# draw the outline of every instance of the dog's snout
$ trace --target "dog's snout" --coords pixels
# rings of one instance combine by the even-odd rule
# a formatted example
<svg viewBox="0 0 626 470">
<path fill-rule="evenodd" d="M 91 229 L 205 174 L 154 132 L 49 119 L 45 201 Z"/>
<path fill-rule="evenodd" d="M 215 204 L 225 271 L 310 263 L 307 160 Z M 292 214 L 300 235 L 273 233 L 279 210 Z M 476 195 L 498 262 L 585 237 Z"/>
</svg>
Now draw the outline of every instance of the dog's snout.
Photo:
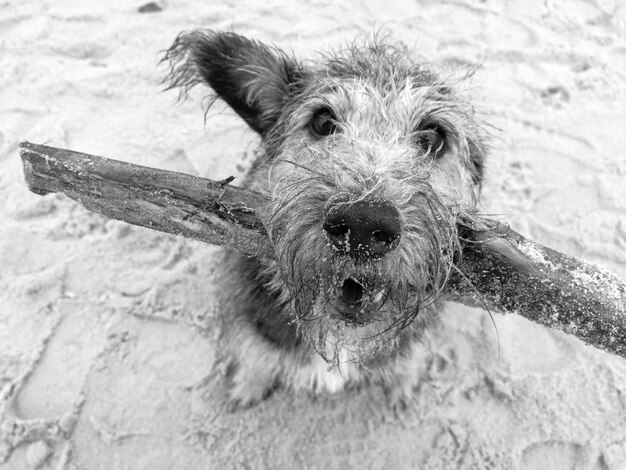
<svg viewBox="0 0 626 470">
<path fill-rule="evenodd" d="M 389 201 L 368 199 L 351 202 L 336 202 L 329 205 L 323 223 L 323 228 L 327 238 L 335 249 L 356 259 L 379 259 L 397 247 L 401 236 L 401 228 L 398 210 Z"/>
</svg>

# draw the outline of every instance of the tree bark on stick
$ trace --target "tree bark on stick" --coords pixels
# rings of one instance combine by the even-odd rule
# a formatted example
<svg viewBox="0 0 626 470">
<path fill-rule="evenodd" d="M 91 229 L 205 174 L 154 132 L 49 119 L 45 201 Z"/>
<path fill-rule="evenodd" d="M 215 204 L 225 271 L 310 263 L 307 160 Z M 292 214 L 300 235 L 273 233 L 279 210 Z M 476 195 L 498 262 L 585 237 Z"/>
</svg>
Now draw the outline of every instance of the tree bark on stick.
<svg viewBox="0 0 626 470">
<path fill-rule="evenodd" d="M 254 212 L 268 201 L 263 195 L 228 184 L 230 180 L 216 181 L 171 171 L 156 169 L 58 148 L 23 142 L 19 147 L 28 189 L 39 195 L 61 192 L 90 210 L 121 221 L 234 249 L 248 256 L 272 257 L 274 252 L 263 227 Z"/>
<path fill-rule="evenodd" d="M 269 201 L 265 195 L 230 185 L 231 178 L 220 182 L 180 173 L 155 169 L 71 151 L 24 142 L 19 146 L 29 190 L 41 195 L 62 192 L 88 209 L 118 220 L 234 249 L 247 256 L 274 257 L 274 251 L 262 224 L 255 213 Z M 596 266 L 542 246 L 525 238 L 503 224 L 484 219 L 484 229 L 471 228 L 460 221 L 462 256 L 446 286 L 444 298 L 470 306 L 508 313 L 517 313 L 540 324 L 567 332 L 596 347 L 626 358 L 626 284 L 614 275 Z"/>
</svg>

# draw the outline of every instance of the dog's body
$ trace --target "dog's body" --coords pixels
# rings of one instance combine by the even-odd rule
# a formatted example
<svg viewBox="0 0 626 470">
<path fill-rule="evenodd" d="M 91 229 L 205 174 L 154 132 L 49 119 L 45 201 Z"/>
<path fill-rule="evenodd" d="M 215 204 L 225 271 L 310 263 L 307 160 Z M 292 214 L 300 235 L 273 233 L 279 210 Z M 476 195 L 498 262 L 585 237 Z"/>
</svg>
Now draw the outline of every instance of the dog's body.
<svg viewBox="0 0 626 470">
<path fill-rule="evenodd" d="M 485 154 L 484 133 L 474 119 L 473 109 L 444 84 L 436 74 L 413 62 L 407 49 L 380 39 L 333 54 L 317 66 L 304 66 L 278 50 L 231 33 L 195 32 L 181 34 L 167 54 L 172 66 L 170 83 L 185 90 L 203 81 L 262 136 L 262 147 L 244 185 L 269 196 L 271 202 L 261 217 L 276 248 L 276 260 L 249 259 L 232 252 L 225 254 L 221 306 L 222 330 L 219 361 L 230 384 L 229 395 L 232 404 L 247 405 L 262 398 L 278 384 L 319 392 L 340 390 L 347 385 L 376 381 L 398 398 L 409 394 L 420 378 L 413 361 L 423 329 L 437 317 L 440 293 L 453 267 L 458 247 L 457 221 L 474 211 L 480 191 Z"/>
</svg>

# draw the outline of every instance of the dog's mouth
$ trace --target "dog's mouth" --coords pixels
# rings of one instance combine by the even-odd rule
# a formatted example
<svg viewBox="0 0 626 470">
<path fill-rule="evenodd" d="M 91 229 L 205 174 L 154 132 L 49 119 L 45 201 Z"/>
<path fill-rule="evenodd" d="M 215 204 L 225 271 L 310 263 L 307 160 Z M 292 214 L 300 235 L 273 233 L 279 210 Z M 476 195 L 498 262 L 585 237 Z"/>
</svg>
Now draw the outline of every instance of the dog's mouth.
<svg viewBox="0 0 626 470">
<path fill-rule="evenodd" d="M 369 280 L 361 278 L 351 277 L 347 277 L 343 282 L 338 290 L 336 300 L 332 302 L 333 310 L 332 315 L 339 318 L 348 323 L 359 325 L 363 325 L 371 322 L 380 319 L 380 309 L 386 297 L 385 290 L 380 288 L 376 289 Z"/>
<path fill-rule="evenodd" d="M 344 282 L 342 286 L 342 300 L 347 306 L 354 307 L 360 307 L 362 302 L 364 292 L 364 288 L 362 284 L 358 281 L 352 278 L 347 278 Z"/>
</svg>

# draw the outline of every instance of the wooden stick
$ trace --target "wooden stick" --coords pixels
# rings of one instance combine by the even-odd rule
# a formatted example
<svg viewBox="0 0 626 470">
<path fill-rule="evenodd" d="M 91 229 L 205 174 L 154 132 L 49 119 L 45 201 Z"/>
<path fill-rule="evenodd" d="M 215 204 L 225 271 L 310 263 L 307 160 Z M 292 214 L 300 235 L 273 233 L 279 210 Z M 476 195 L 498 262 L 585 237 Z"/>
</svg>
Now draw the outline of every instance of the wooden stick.
<svg viewBox="0 0 626 470">
<path fill-rule="evenodd" d="M 263 226 L 254 214 L 269 201 L 264 195 L 229 185 L 233 178 L 219 182 L 184 174 L 145 167 L 57 148 L 43 146 L 24 142 L 20 146 L 27 186 L 36 194 L 62 192 L 91 210 L 122 221 L 235 249 L 247 256 L 274 257 L 274 252 Z M 596 347 L 626 358 L 626 284 L 615 276 L 593 265 L 562 254 L 526 239 L 506 226 L 494 221 L 485 220 L 480 224 L 485 228 L 472 228 L 460 220 L 462 255 L 447 285 L 444 298 L 471 306 L 518 314 L 549 327 L 565 331 Z"/>
<path fill-rule="evenodd" d="M 228 185 L 232 179 L 219 182 L 176 172 L 156 169 L 63 149 L 22 142 L 19 148 L 27 184 L 32 192 L 42 195 L 50 193 L 61 192 L 90 210 L 124 222 L 235 249 L 248 256 L 272 257 L 274 253 L 261 222 L 255 217 L 255 211 L 266 203 L 267 199 L 263 195 Z"/>
<path fill-rule="evenodd" d="M 505 225 L 491 221 L 486 221 L 491 230 L 467 230 L 462 244 L 463 260 L 458 264 L 459 272 L 449 280 L 445 297 L 467 305 L 486 308 L 508 313 L 517 313 L 537 323 L 572 334 L 590 345 L 626 358 L 626 283 L 613 274 L 595 265 L 555 251 L 525 238 Z"/>
</svg>

